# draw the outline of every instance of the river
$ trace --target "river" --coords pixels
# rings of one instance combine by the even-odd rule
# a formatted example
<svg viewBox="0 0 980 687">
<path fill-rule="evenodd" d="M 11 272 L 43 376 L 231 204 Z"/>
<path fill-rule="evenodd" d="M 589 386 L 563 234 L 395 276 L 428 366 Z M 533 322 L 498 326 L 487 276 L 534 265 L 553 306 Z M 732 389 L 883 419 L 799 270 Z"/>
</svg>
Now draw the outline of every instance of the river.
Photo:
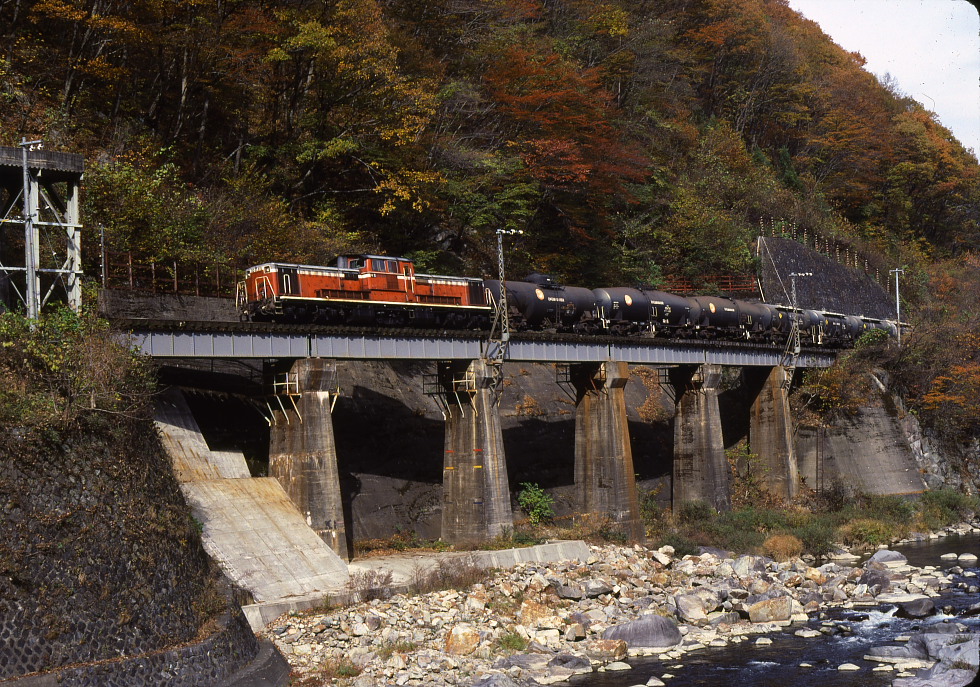
<svg viewBox="0 0 980 687">
<path fill-rule="evenodd" d="M 743 643 L 721 648 L 708 648 L 684 655 L 679 663 L 652 658 L 631 658 L 626 661 L 634 667 L 631 671 L 595 673 L 569 681 L 575 687 L 629 687 L 645 684 L 651 676 L 662 677 L 666 672 L 674 676 L 663 680 L 670 687 L 696 687 L 734 685 L 741 687 L 875 687 L 890 685 L 896 676 L 896 672 L 871 672 L 879 663 L 862 659 L 868 648 L 889 643 L 897 636 L 912 633 L 925 624 L 953 619 L 958 616 L 937 615 L 924 620 L 907 620 L 893 617 L 894 606 L 884 606 L 835 611 L 823 619 L 811 619 L 808 625 L 818 630 L 824 620 L 846 621 L 852 630 L 850 634 L 808 639 L 799 638 L 791 634 L 800 627 L 794 626 L 784 633 L 768 635 L 773 644 L 766 646 L 754 645 L 757 636 L 752 635 Z M 939 559 L 943 553 L 973 553 L 980 556 L 980 534 L 949 537 L 892 547 L 906 556 L 910 564 L 921 567 L 931 565 L 945 571 L 957 563 Z M 949 605 L 958 611 L 980 601 L 977 595 L 953 588 L 935 600 L 937 608 Z M 980 618 L 968 617 L 958 620 L 980 632 Z M 860 667 L 860 671 L 846 672 L 837 669 L 842 663 L 852 663 Z M 957 578 L 978 585 L 977 578 Z M 812 667 L 801 667 L 800 663 L 809 663 Z"/>
</svg>

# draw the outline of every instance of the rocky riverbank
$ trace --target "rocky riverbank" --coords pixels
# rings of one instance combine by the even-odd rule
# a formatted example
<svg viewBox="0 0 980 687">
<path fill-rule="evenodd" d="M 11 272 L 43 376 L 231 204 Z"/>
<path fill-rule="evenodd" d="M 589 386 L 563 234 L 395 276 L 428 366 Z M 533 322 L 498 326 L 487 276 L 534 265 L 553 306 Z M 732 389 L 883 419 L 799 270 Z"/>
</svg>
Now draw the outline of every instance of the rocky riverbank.
<svg viewBox="0 0 980 687">
<path fill-rule="evenodd" d="M 682 668 L 687 652 L 739 643 L 768 643 L 768 633 L 793 631 L 802 638 L 849 632 L 848 622 L 827 620 L 813 629 L 806 621 L 832 608 L 858 608 L 894 603 L 901 613 L 927 615 L 935 611 L 931 600 L 955 583 L 951 573 L 935 567 L 910 567 L 901 555 L 885 549 L 857 568 L 853 558 L 815 566 L 801 559 L 780 563 L 758 556 L 729 557 L 721 551 L 678 557 L 669 546 L 654 550 L 638 546 L 597 546 L 586 560 L 547 564 L 523 563 L 511 570 L 488 572 L 485 581 L 465 591 L 449 590 L 414 596 L 399 594 L 335 610 L 281 617 L 265 630 L 300 676 L 310 678 L 309 684 L 329 684 L 329 678 L 345 678 L 357 687 L 380 685 L 516 685 L 550 684 L 593 671 L 628 670 L 631 656 L 659 656 L 663 661 L 662 678 L 669 680 L 670 671 Z M 948 661 L 938 654 L 942 646 L 976 645 L 975 635 L 948 641 L 910 641 L 907 653 L 893 647 L 867 658 L 880 662 L 879 670 L 914 680 L 912 671 L 949 664 L 963 672 L 963 647 L 955 648 L 957 659 Z"/>
</svg>

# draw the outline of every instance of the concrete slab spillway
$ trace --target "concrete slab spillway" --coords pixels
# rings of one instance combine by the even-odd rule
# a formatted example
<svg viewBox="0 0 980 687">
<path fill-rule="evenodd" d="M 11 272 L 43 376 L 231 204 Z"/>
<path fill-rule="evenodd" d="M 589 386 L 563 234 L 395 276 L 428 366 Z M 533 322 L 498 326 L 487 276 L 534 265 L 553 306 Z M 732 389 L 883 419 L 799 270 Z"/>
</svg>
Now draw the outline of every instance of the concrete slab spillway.
<svg viewBox="0 0 980 687">
<path fill-rule="evenodd" d="M 165 447 L 171 457 L 183 493 L 195 516 L 203 525 L 202 537 L 205 548 L 233 581 L 250 592 L 257 603 L 276 603 L 321 597 L 344 589 L 349 578 L 346 563 L 317 536 L 275 478 L 250 478 L 244 458 L 240 453 L 211 451 L 181 392 L 172 388 L 162 396 L 158 404 L 156 423 Z"/>
<path fill-rule="evenodd" d="M 269 602 L 298 597 L 321 596 L 344 588 L 348 578 L 347 565 L 313 532 L 274 477 L 248 479 L 223 479 L 184 483 L 182 489 L 195 515 L 204 523 L 205 547 L 231 578 L 251 592 L 257 602 Z"/>
</svg>

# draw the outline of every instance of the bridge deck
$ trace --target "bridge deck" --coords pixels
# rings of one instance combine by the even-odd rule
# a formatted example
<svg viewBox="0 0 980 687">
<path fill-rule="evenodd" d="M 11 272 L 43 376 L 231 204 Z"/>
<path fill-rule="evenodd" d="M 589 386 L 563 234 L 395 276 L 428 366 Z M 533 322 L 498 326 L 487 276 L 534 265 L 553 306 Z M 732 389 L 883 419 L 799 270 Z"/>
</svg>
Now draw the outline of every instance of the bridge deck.
<svg viewBox="0 0 980 687">
<path fill-rule="evenodd" d="M 117 326 L 131 333 L 132 344 L 143 353 L 157 358 L 296 358 L 317 357 L 341 359 L 472 360 L 482 357 L 486 344 L 486 335 L 476 332 L 453 333 L 417 330 L 388 330 L 294 326 L 249 323 L 159 322 L 132 320 L 116 322 Z M 737 366 L 773 366 L 779 364 L 783 353 L 780 347 L 732 341 L 674 340 L 521 333 L 512 335 L 507 360 L 533 362 L 598 362 L 614 360 L 637 364 L 715 364 Z M 834 362 L 836 350 L 803 350 L 796 363 L 797 367 L 827 367 Z"/>
</svg>

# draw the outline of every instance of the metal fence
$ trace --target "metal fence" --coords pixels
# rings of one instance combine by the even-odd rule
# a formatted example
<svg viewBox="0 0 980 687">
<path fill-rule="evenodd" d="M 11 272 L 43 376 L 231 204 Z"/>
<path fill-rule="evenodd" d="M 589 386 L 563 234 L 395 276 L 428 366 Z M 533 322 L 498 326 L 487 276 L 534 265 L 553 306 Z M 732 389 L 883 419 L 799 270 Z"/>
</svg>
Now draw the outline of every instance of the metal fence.
<svg viewBox="0 0 980 687">
<path fill-rule="evenodd" d="M 709 291 L 715 294 L 736 295 L 744 295 L 759 294 L 758 280 L 752 275 L 708 275 L 699 278 L 696 282 L 690 278 L 666 276 L 663 290 L 672 293 L 686 295 Z"/>
<path fill-rule="evenodd" d="M 243 270 L 221 263 L 182 262 L 175 261 L 157 262 L 135 260 L 131 252 L 104 251 L 102 255 L 102 284 L 104 288 L 123 289 L 149 293 L 172 294 L 234 298 L 237 282 L 243 278 Z"/>
</svg>

